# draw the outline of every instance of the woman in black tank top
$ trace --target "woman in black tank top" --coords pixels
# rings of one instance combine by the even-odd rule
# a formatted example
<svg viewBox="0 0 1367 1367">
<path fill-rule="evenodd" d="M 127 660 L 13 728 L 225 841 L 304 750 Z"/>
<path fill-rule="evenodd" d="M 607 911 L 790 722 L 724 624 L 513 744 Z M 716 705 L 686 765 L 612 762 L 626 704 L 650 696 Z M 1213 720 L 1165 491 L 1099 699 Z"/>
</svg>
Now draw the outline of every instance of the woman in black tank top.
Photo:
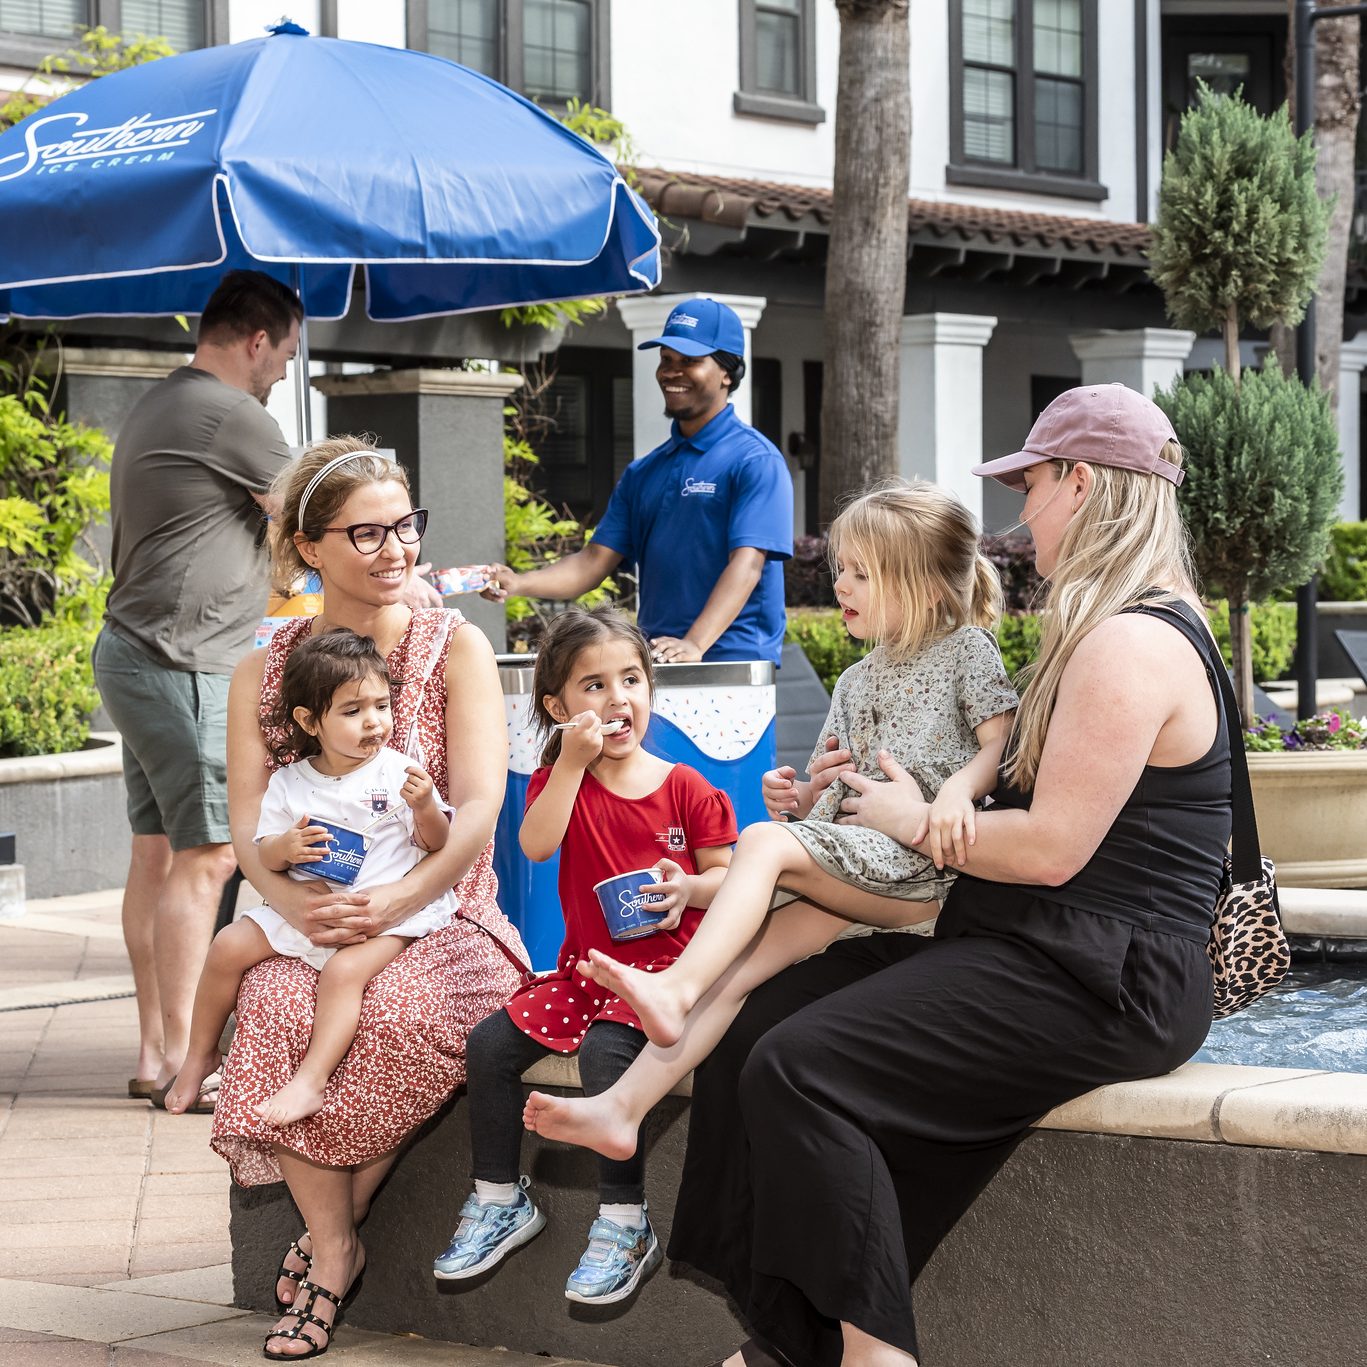
<svg viewBox="0 0 1367 1367">
<path fill-rule="evenodd" d="M 1069 390 L 1043 412 L 1022 450 L 976 470 L 1026 492 L 1025 520 L 1050 591 L 1041 653 L 1025 690 L 994 805 L 981 814 L 972 846 L 943 850 L 923 843 L 925 806 L 912 780 L 889 759 L 886 784 L 848 775 L 847 819 L 879 829 L 962 870 L 932 938 L 891 934 L 842 941 L 759 988 L 695 1079 L 688 1153 L 669 1252 L 723 1282 L 757 1336 L 727 1364 L 788 1362 L 796 1367 L 906 1367 L 918 1352 L 909 1287 L 939 1243 L 1028 1131 L 1049 1110 L 1102 1084 L 1166 1073 L 1199 1048 L 1211 1022 L 1212 980 L 1206 945 L 1230 822 L 1230 727 L 1207 670 L 1206 638 L 1175 500 L 1182 452 L 1165 417 L 1151 402 L 1117 384 Z"/>
</svg>

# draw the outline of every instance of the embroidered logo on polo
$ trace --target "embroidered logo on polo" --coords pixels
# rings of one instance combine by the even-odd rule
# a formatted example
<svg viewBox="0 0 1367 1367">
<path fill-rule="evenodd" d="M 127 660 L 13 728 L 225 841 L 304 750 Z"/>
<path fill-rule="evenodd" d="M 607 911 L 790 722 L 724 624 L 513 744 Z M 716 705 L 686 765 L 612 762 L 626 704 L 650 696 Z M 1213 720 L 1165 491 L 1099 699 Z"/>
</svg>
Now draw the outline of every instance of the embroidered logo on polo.
<svg viewBox="0 0 1367 1367">
<path fill-rule="evenodd" d="M 694 495 L 712 495 L 716 493 L 717 487 L 714 482 L 695 479 L 691 476 L 686 478 L 681 489 L 681 497 L 688 497 Z"/>
</svg>

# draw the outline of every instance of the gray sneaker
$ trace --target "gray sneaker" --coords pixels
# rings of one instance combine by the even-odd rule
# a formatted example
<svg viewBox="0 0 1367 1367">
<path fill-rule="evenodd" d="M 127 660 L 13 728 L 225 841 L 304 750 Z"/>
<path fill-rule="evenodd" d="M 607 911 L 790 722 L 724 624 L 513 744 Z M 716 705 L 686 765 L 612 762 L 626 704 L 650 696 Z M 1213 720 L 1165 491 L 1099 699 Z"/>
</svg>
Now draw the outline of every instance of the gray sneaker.
<svg viewBox="0 0 1367 1367">
<path fill-rule="evenodd" d="M 434 1260 L 433 1276 L 441 1280 L 458 1280 L 474 1277 L 494 1267 L 512 1251 L 533 1239 L 546 1225 L 546 1217 L 535 1205 L 525 1190 L 528 1180 L 524 1177 L 516 1199 L 508 1205 L 480 1201 L 472 1191 L 461 1209 L 459 1224 L 446 1250 Z"/>
<path fill-rule="evenodd" d="M 662 1253 L 648 1218 L 640 1228 L 626 1228 L 607 1218 L 597 1217 L 591 1226 L 588 1245 L 578 1265 L 567 1281 L 565 1295 L 571 1301 L 599 1305 L 611 1304 L 629 1297 L 662 1261 Z"/>
</svg>

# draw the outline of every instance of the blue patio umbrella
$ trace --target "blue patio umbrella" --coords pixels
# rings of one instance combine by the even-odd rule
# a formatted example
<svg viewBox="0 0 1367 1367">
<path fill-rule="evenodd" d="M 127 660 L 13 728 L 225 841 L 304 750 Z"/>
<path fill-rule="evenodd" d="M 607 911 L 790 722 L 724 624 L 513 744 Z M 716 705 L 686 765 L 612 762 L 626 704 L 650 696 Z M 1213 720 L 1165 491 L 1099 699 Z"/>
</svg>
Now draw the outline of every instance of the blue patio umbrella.
<svg viewBox="0 0 1367 1367">
<path fill-rule="evenodd" d="M 0 135 L 0 315 L 36 319 L 197 314 L 227 268 L 266 270 L 299 291 L 308 318 L 327 321 L 346 315 L 358 272 L 363 273 L 366 312 L 377 321 L 400 321 L 511 305 L 648 291 L 660 281 L 659 238 L 653 215 L 607 158 L 538 107 L 483 75 L 427 53 L 313 36 L 284 22 L 267 37 L 178 55 L 90 82 Z"/>
</svg>

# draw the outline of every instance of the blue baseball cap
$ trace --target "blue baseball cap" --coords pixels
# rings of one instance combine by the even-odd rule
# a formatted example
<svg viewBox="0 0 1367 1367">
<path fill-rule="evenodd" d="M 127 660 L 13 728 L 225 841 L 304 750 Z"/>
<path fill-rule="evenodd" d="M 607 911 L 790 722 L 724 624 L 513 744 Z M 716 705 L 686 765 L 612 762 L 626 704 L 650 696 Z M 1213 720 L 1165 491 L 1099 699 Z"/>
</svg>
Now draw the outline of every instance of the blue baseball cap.
<svg viewBox="0 0 1367 1367">
<path fill-rule="evenodd" d="M 661 336 L 639 344 L 639 350 L 665 346 L 685 356 L 698 357 L 721 351 L 744 356 L 744 330 L 738 315 L 726 305 L 710 298 L 693 298 L 679 305 L 670 313 Z"/>
</svg>

